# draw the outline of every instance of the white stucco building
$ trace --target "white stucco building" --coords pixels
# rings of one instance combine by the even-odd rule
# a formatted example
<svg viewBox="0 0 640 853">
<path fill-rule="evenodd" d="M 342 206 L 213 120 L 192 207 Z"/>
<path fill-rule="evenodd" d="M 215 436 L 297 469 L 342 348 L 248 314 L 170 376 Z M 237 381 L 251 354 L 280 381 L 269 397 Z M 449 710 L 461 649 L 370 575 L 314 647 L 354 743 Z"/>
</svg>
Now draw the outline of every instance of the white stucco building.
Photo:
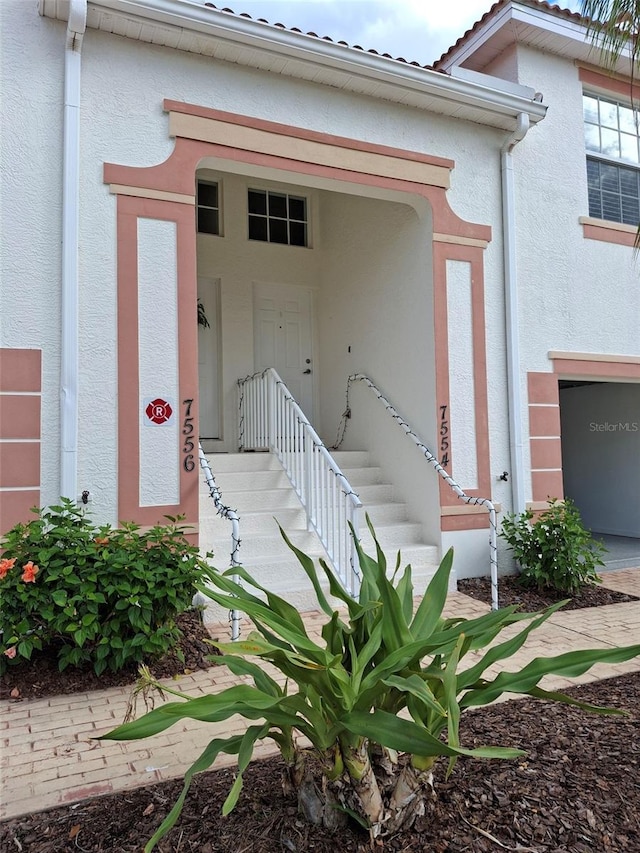
<svg viewBox="0 0 640 853">
<path fill-rule="evenodd" d="M 225 12 L 198 0 L 6 0 L 0 5 L 3 73 L 0 499 L 1 530 L 28 516 L 28 507 L 86 494 L 99 521 L 134 520 L 144 525 L 181 513 L 199 530 L 199 473 L 190 429 L 197 424 L 212 463 L 238 450 L 238 379 L 274 366 L 327 446 L 331 446 L 344 409 L 347 377 L 357 372 L 369 376 L 469 495 L 491 499 L 504 512 L 543 508 L 548 497 L 573 496 L 593 530 L 640 538 L 640 267 L 633 251 L 640 194 L 640 155 L 627 62 L 605 75 L 578 16 L 534 0 L 498 2 L 435 66 L 426 68 Z M 459 575 L 487 573 L 487 511 L 461 503 L 362 384 L 352 387 L 344 450 L 367 450 L 428 544 L 440 553 L 453 543 Z M 196 298 L 200 298 L 210 326 L 196 325 Z"/>
</svg>

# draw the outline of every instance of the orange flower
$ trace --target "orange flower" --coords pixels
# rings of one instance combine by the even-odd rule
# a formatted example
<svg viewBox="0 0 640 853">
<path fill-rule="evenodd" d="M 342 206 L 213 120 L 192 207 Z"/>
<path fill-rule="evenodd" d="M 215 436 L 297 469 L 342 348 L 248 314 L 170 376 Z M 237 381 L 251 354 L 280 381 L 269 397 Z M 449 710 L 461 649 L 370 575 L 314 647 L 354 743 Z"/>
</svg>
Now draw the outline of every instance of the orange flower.
<svg viewBox="0 0 640 853">
<path fill-rule="evenodd" d="M 9 647 L 11 648 L 7 648 L 4 652 L 4 655 L 10 659 L 12 659 L 16 657 L 16 647 Z"/>
<path fill-rule="evenodd" d="M 39 572 L 39 568 L 36 564 L 35 566 L 32 561 L 29 561 L 23 568 L 22 580 L 26 583 L 35 582 L 35 575 Z"/>
<path fill-rule="evenodd" d="M 95 544 L 101 545 L 105 545 L 109 544 L 109 538 L 107 537 L 96 537 L 94 540 Z"/>
<path fill-rule="evenodd" d="M 16 558 L 9 559 L 5 558 L 0 561 L 0 579 L 2 579 L 6 576 L 8 572 L 14 565 L 16 561 Z"/>
</svg>

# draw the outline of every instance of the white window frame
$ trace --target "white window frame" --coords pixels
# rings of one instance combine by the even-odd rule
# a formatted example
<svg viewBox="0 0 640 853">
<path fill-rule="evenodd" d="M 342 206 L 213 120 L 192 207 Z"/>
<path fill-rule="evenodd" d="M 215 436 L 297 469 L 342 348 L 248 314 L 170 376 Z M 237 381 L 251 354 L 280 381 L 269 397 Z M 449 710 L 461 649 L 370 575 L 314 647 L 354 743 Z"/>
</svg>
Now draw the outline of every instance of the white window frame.
<svg viewBox="0 0 640 853">
<path fill-rule="evenodd" d="M 617 168 L 619 181 L 620 171 L 635 173 L 637 190 L 635 194 L 624 193 L 618 184 L 618 190 L 608 190 L 600 186 L 598 204 L 594 207 L 593 188 L 589 186 L 589 215 L 602 220 L 637 226 L 640 216 L 634 212 L 625 214 L 623 204 L 625 197 L 636 200 L 640 213 L 640 134 L 639 130 L 640 114 L 632 109 L 630 102 L 610 94 L 590 91 L 583 91 L 583 118 L 585 149 L 587 163 L 596 163 Z M 619 216 L 608 215 L 605 206 L 605 194 L 609 196 L 610 201 L 617 199 L 619 203 Z M 611 142 L 617 137 L 617 153 L 611 153 L 603 139 L 605 132 Z M 587 98 L 597 103 L 597 117 L 587 110 Z M 597 146 L 589 144 L 588 134 L 593 135 L 593 129 L 597 129 Z M 611 108 L 614 108 L 615 122 L 606 119 L 611 118 Z M 603 111 L 609 109 L 609 117 L 603 117 Z"/>
</svg>

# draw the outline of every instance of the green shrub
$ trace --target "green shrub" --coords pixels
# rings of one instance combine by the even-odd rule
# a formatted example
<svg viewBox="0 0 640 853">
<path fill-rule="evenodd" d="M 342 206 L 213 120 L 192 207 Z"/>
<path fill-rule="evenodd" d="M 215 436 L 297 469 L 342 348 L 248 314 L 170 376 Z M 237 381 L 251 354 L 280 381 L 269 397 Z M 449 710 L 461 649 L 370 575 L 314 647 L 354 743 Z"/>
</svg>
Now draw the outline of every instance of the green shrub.
<svg viewBox="0 0 640 853">
<path fill-rule="evenodd" d="M 244 733 L 214 738 L 187 772 L 182 795 L 144 850 L 148 852 L 177 821 L 193 774 L 208 769 L 220 753 L 238 755 L 238 773 L 223 808 L 223 815 L 232 810 L 241 792 L 243 775 L 258 740 L 273 739 L 287 764 L 285 783 L 297 792 L 301 810 L 309 820 L 333 828 L 349 815 L 368 828 L 373 836 L 392 835 L 411 824 L 432 796 L 432 768 L 439 755 L 448 758 L 450 772 L 458 757 L 513 758 L 522 754 L 520 750 L 500 747 L 464 747 L 459 740 L 459 720 L 463 711 L 491 703 L 505 693 L 516 693 L 602 711 L 537 686 L 544 675 L 579 676 L 598 661 L 618 662 L 640 655 L 640 646 L 576 651 L 548 658 L 537 658 L 516 671 L 486 672 L 495 664 L 509 658 L 522 647 L 530 633 L 561 607 L 564 601 L 539 614 L 521 614 L 512 606 L 471 619 L 443 618 L 453 554 L 448 552 L 416 608 L 410 566 L 399 572 L 400 557 L 389 579 L 385 558 L 378 545 L 376 560 L 364 554 L 358 545 L 362 582 L 358 601 L 349 597 L 322 560 L 331 593 L 344 603 L 346 613 L 335 612 L 324 595 L 312 560 L 289 543 L 309 578 L 326 619 L 319 639 L 309 636 L 298 611 L 285 600 L 266 590 L 241 567 L 221 574 L 210 569 L 204 593 L 226 608 L 243 610 L 258 628 L 244 640 L 217 646 L 223 654 L 211 660 L 253 680 L 195 699 L 163 685 L 162 690 L 179 697 L 104 736 L 116 740 L 145 738 L 163 731 L 183 719 L 217 722 L 239 715 L 251 722 Z M 524 626 L 504 639 L 497 639 L 503 629 L 518 622 Z M 282 677 L 277 681 L 269 674 L 264 662 L 271 663 Z M 146 674 L 137 687 L 159 686 Z M 473 659 L 464 667 L 461 662 L 469 652 Z M 237 573 L 245 586 L 232 580 Z"/>
<path fill-rule="evenodd" d="M 604 565 L 601 558 L 606 550 L 602 544 L 594 540 L 584 526 L 578 509 L 569 498 L 562 502 L 550 500 L 548 510 L 543 511 L 535 521 L 532 511 L 527 511 L 518 516 L 512 515 L 503 520 L 501 536 L 508 544 L 520 569 L 520 581 L 524 586 L 535 587 L 539 590 L 551 589 L 575 595 L 584 585 L 601 582 L 595 567 Z"/>
<path fill-rule="evenodd" d="M 58 648 L 59 668 L 91 662 L 97 675 L 108 668 L 115 671 L 130 663 L 162 655 L 178 641 L 179 633 L 174 618 L 190 606 L 201 571 L 197 549 L 187 541 L 176 519 L 168 517 L 169 523 L 144 531 L 131 522 L 115 529 L 108 525 L 97 527 L 70 501 L 64 499 L 60 505 L 37 511 L 37 517 L 26 524 L 18 524 L 4 535 L 0 565 L 0 672 L 24 659 L 30 659 L 34 650 L 54 645 Z"/>
</svg>

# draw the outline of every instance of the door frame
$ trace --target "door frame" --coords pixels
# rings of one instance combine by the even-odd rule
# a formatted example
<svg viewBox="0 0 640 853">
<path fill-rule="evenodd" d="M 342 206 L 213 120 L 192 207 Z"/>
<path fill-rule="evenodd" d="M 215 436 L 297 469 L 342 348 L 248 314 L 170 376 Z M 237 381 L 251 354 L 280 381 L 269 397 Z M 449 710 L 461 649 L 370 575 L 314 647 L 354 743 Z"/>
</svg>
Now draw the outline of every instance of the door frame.
<svg viewBox="0 0 640 853">
<path fill-rule="evenodd" d="M 218 436 L 204 437 L 202 432 L 199 428 L 199 434 L 202 440 L 209 442 L 215 441 L 220 442 L 224 440 L 223 381 L 222 358 L 223 354 L 222 345 L 221 291 L 221 280 L 219 276 L 198 275 L 197 283 L 199 299 L 201 294 L 200 283 L 204 283 L 211 288 L 212 300 L 215 306 L 213 316 L 207 315 L 207 319 L 216 336 L 215 347 L 215 371 L 217 375 L 217 396 L 218 400 L 217 415 L 217 428 Z M 201 363 L 200 354 L 198 354 L 198 384 L 200 397 Z M 198 325 L 198 334 L 201 329 Z"/>
</svg>

